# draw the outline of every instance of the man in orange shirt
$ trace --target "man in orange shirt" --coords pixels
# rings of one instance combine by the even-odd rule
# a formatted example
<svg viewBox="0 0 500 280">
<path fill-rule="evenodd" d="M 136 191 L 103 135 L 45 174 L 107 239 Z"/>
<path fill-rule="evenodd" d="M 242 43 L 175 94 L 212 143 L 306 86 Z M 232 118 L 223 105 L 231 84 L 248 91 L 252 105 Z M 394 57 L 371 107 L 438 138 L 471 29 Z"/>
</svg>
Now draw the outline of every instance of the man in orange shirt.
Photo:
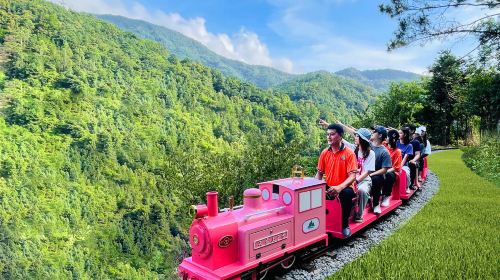
<svg viewBox="0 0 500 280">
<path fill-rule="evenodd" d="M 344 131 L 342 126 L 337 124 L 330 124 L 327 129 L 327 139 L 329 147 L 324 149 L 320 155 L 318 162 L 316 178 L 321 180 L 326 174 L 326 182 L 329 188 L 328 191 L 331 194 L 338 194 L 341 203 L 342 211 L 342 231 L 345 237 L 349 237 L 351 233 L 348 225 L 348 221 L 352 206 L 352 200 L 356 195 L 352 187 L 354 181 L 358 170 L 356 158 L 354 152 L 342 144 L 342 139 Z"/>
</svg>

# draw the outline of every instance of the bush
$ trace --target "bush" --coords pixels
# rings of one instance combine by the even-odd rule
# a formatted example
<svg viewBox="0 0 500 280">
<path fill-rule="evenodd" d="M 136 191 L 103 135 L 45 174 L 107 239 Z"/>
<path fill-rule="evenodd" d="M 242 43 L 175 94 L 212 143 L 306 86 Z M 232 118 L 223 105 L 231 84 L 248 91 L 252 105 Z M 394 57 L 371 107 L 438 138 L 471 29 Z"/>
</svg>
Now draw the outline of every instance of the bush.
<svg viewBox="0 0 500 280">
<path fill-rule="evenodd" d="M 497 133 L 489 133 L 482 137 L 481 144 L 474 146 L 464 148 L 464 153 L 462 157 L 463 160 L 468 167 L 479 175 L 489 180 L 499 186 L 500 186 L 500 135 Z"/>
</svg>

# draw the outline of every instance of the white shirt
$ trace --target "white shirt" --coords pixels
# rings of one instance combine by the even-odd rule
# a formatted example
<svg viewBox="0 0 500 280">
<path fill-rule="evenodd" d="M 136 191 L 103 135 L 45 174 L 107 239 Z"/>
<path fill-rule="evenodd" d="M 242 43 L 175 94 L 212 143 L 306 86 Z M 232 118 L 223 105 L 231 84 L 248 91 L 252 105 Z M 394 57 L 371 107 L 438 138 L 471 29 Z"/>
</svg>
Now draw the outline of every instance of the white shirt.
<svg viewBox="0 0 500 280">
<path fill-rule="evenodd" d="M 359 164 L 361 160 L 361 167 L 358 173 L 359 174 L 364 173 L 362 172 L 367 171 L 371 172 L 375 171 L 375 154 L 373 150 L 369 150 L 371 151 L 366 159 L 363 158 L 363 154 L 361 150 L 358 150 L 357 161 Z M 351 149 L 351 150 L 355 151 L 356 147 L 356 145 L 351 143 L 344 139 L 342 140 L 344 144 L 344 145 Z M 366 180 L 370 178 L 368 175 L 365 179 Z"/>
<path fill-rule="evenodd" d="M 431 146 L 429 140 L 427 140 L 427 144 L 423 153 L 424 154 L 430 155 L 431 153 Z"/>
</svg>

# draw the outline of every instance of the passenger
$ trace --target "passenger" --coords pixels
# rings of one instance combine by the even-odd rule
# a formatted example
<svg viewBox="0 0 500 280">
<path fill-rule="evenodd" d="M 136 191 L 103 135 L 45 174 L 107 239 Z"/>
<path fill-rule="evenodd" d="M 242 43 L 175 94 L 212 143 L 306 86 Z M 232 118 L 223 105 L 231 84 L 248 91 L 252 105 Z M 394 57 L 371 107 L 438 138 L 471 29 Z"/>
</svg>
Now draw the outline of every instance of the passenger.
<svg viewBox="0 0 500 280">
<path fill-rule="evenodd" d="M 392 168 L 392 164 L 389 152 L 382 143 L 384 142 L 387 137 L 387 130 L 382 126 L 375 126 L 374 131 L 371 136 L 371 140 L 372 148 L 375 153 L 375 171 L 369 175 L 372 180 L 373 211 L 374 213 L 379 214 L 381 213 L 380 202 L 381 190 L 384 189 L 384 196 L 390 196 L 392 188 L 395 178 L 390 175 L 387 178 L 386 174 L 389 169 Z M 384 186 L 391 186 L 388 188 Z"/>
<path fill-rule="evenodd" d="M 385 183 L 385 174 L 392 165 L 389 153 L 382 143 L 386 140 L 387 134 L 387 130 L 382 126 L 376 126 L 373 133 L 371 134 L 370 141 L 371 148 L 375 154 L 375 171 L 369 174 L 372 180 L 371 193 L 373 197 L 373 209 L 374 213 L 379 214 L 381 213 L 381 209 L 379 205 L 381 191 Z M 344 128 L 352 134 L 355 134 L 356 130 L 352 127 L 343 124 L 339 122 Z M 328 123 L 323 120 L 320 120 L 320 125 L 324 125 Z M 347 141 L 343 140 L 344 144 Z M 392 180 L 392 185 L 394 182 Z"/>
<path fill-rule="evenodd" d="M 420 158 L 421 150 L 421 144 L 415 137 L 416 126 L 409 124 L 411 125 L 407 125 L 410 131 L 411 140 L 410 142 L 412 146 L 413 150 L 413 155 L 409 155 L 408 160 L 409 160 L 408 164 L 410 171 L 410 186 L 409 184 L 410 189 L 417 189 L 414 185 L 416 180 L 417 182 L 417 187 L 419 187 L 418 179 L 417 181 L 416 179 L 418 167 L 418 162 Z"/>
<path fill-rule="evenodd" d="M 349 216 L 352 209 L 352 199 L 356 196 L 351 184 L 356 180 L 357 167 L 356 158 L 353 151 L 345 146 L 342 142 L 344 131 L 341 125 L 335 124 L 327 126 L 327 140 L 329 147 L 324 149 L 321 153 L 318 161 L 316 178 L 321 180 L 325 174 L 329 194 L 338 194 L 340 200 L 342 211 L 342 232 L 345 237 L 349 237 L 351 233 L 348 223 Z"/>
<path fill-rule="evenodd" d="M 410 132 L 409 128 L 405 127 L 403 127 L 399 132 L 399 139 L 396 143 L 397 147 L 401 152 L 402 156 L 402 169 L 404 169 L 407 175 L 407 181 L 411 180 L 410 179 L 409 174 L 410 176 L 410 170 L 408 166 L 408 159 L 409 155 L 413 155 L 413 147 L 410 143 Z M 410 194 L 409 183 L 407 185 L 406 192 Z"/>
<path fill-rule="evenodd" d="M 423 140 L 421 136 L 417 133 L 415 132 L 414 136 L 414 140 L 418 141 L 420 145 L 421 155 L 417 162 L 417 168 L 415 184 L 416 184 L 418 188 L 421 188 L 421 183 L 420 185 L 421 180 L 419 180 L 418 176 L 422 169 L 423 169 L 424 161 L 423 163 L 422 153 L 424 149 Z"/>
<path fill-rule="evenodd" d="M 343 139 L 343 143 L 353 150 L 356 156 L 359 171 L 356 176 L 356 181 L 358 197 L 358 211 L 356 214 L 354 221 L 359 223 L 363 222 L 363 212 L 370 197 L 370 193 L 372 182 L 369 174 L 375 171 L 375 153 L 371 150 L 370 143 L 371 132 L 365 128 L 359 128 L 355 134 L 355 145 L 354 145 Z"/>
<path fill-rule="evenodd" d="M 416 129 L 416 133 L 420 135 L 422 139 L 423 148 L 422 150 L 419 167 L 419 173 L 423 170 L 424 164 L 424 158 L 425 158 L 431 154 L 431 146 L 429 141 L 427 138 L 426 128 L 425 126 L 421 126 Z"/>
<path fill-rule="evenodd" d="M 432 151 L 431 150 L 431 145 L 428 139 L 428 135 L 426 131 L 426 127 L 425 126 L 421 126 L 420 129 L 420 134 L 422 137 L 424 148 L 422 157 L 424 158 L 430 155 Z"/>
<path fill-rule="evenodd" d="M 392 167 L 387 171 L 386 176 L 386 180 L 384 186 L 383 193 L 384 197 L 383 197 L 381 205 L 384 207 L 389 206 L 390 200 L 390 193 L 391 191 L 397 176 L 399 175 L 402 167 L 401 163 L 402 163 L 401 151 L 397 147 L 397 141 L 399 138 L 399 134 L 397 130 L 391 129 L 388 133 L 388 139 L 386 147 L 390 154 L 392 165 Z"/>
</svg>

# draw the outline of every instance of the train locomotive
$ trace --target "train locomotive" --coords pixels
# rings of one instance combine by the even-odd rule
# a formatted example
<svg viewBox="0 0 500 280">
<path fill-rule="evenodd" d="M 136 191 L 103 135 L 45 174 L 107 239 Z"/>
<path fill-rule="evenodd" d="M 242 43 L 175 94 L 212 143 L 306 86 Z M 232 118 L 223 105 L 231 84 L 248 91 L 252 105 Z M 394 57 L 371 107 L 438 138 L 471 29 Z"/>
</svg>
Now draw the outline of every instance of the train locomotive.
<svg viewBox="0 0 500 280">
<path fill-rule="evenodd" d="M 217 192 L 207 192 L 207 204 L 192 206 L 192 214 L 194 218 L 189 231 L 189 240 L 192 250 L 192 255 L 182 261 L 177 272 L 184 280 L 263 279 L 269 270 L 278 265 L 286 269 L 291 268 L 298 259 L 305 260 L 322 255 L 327 251 L 330 238 L 345 238 L 341 231 L 341 206 L 338 197 L 327 200 L 325 196 L 326 185 L 323 180 L 300 176 L 259 183 L 258 187 L 245 190 L 243 194 L 243 205 L 233 207 L 231 200 L 229 208 L 219 210 Z M 364 228 L 379 218 L 401 205 L 402 183 L 406 184 L 404 173 L 399 175 L 395 182 L 389 206 L 381 208 L 383 213 L 376 215 L 366 206 L 363 223 L 355 223 L 351 217 L 349 225 L 353 234 Z M 406 194 L 406 185 L 404 194 L 410 196 L 414 193 Z"/>
</svg>

